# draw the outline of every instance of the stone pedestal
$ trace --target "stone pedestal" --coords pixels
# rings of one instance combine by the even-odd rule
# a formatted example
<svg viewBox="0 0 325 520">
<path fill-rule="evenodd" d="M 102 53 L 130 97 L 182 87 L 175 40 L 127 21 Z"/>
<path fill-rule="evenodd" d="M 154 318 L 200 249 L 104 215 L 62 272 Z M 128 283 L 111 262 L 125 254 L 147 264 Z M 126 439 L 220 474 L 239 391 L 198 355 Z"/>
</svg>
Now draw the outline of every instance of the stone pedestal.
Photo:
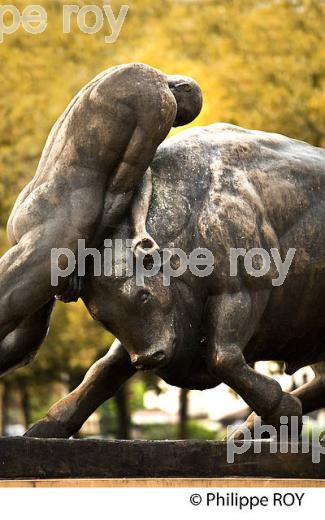
<svg viewBox="0 0 325 520">
<path fill-rule="evenodd" d="M 260 443 L 260 450 L 255 446 L 244 444 L 241 454 L 234 454 L 234 463 L 229 463 L 229 449 L 226 442 L 206 441 L 124 441 L 36 439 L 20 438 L 0 438 L 0 480 L 17 479 L 144 479 L 174 478 L 209 479 L 234 477 L 302 479 L 325 479 L 325 455 L 320 454 L 320 463 L 314 463 L 312 459 L 312 446 L 309 447 L 309 453 L 302 453 L 302 445 L 288 445 L 288 453 L 280 453 L 280 444 L 274 445 L 277 453 L 270 453 L 270 445 L 267 441 Z"/>
</svg>

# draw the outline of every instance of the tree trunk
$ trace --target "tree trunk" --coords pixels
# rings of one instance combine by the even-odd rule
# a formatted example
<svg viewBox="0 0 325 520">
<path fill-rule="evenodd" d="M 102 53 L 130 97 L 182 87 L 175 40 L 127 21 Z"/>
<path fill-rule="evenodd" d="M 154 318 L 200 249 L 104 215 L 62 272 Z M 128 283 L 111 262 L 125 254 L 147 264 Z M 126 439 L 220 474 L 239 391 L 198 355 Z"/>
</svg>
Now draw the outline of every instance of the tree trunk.
<svg viewBox="0 0 325 520">
<path fill-rule="evenodd" d="M 187 426 L 188 414 L 188 404 L 189 390 L 185 389 L 181 389 L 179 399 L 180 397 L 179 416 L 179 428 L 178 437 L 181 439 L 186 439 L 188 436 Z"/>
<path fill-rule="evenodd" d="M 0 406 L 0 432 L 1 436 L 5 436 L 6 432 L 6 427 L 8 424 L 9 401 L 9 385 L 7 382 L 3 381 L 1 385 Z"/>
<path fill-rule="evenodd" d="M 29 396 L 27 388 L 24 385 L 20 387 L 21 395 L 21 406 L 24 422 L 27 430 L 31 422 L 30 407 Z"/>
<path fill-rule="evenodd" d="M 4 436 L 4 410 L 5 404 L 4 400 L 5 388 L 5 384 L 6 383 L 2 382 L 0 384 L 0 436 Z"/>
<path fill-rule="evenodd" d="M 118 426 L 117 437 L 120 439 L 130 439 L 130 415 L 128 405 L 128 389 L 127 384 L 124 384 L 118 391 L 114 397 L 115 402 L 117 409 L 118 422 Z"/>
</svg>

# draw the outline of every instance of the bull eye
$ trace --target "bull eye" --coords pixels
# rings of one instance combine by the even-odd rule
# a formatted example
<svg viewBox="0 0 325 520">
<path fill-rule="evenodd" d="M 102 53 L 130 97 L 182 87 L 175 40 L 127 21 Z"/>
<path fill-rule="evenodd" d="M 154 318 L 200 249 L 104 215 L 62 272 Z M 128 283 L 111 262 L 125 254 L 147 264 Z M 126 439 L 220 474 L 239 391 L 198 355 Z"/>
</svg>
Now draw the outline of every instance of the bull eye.
<svg viewBox="0 0 325 520">
<path fill-rule="evenodd" d="M 142 291 L 139 296 L 141 303 L 145 304 L 146 303 L 149 301 L 151 295 L 150 294 L 148 291 Z"/>
</svg>

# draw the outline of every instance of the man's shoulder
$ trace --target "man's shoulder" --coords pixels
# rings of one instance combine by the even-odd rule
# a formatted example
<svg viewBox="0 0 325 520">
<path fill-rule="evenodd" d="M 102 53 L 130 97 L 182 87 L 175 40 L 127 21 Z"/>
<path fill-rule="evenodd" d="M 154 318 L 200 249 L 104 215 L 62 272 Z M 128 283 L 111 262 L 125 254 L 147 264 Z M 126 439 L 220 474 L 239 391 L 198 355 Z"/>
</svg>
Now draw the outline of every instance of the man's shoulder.
<svg viewBox="0 0 325 520">
<path fill-rule="evenodd" d="M 118 82 L 124 82 L 128 83 L 130 81 L 136 86 L 137 81 L 145 82 L 150 81 L 160 82 L 163 84 L 167 84 L 167 76 L 162 72 L 155 68 L 143 63 L 135 62 L 131 63 L 120 65 L 107 69 L 97 76 L 101 83 L 108 81 L 111 82 L 117 81 Z"/>
<path fill-rule="evenodd" d="M 129 64 L 117 66 L 107 70 L 97 76 L 97 80 L 92 82 L 90 95 L 90 99 L 105 103 L 105 99 L 111 103 L 112 99 L 125 103 L 134 109 L 137 106 L 143 107 L 147 103 L 159 106 L 158 102 L 162 96 L 166 100 L 169 96 L 169 92 L 167 76 L 158 70 L 145 64 L 139 63 L 129 63 Z"/>
</svg>

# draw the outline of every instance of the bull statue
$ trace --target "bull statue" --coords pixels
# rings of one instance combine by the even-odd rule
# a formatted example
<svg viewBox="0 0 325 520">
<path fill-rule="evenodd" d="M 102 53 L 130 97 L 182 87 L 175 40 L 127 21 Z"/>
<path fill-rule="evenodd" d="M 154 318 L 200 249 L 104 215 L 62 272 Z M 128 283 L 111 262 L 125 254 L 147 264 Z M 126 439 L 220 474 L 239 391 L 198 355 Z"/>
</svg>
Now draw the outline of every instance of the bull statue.
<svg viewBox="0 0 325 520">
<path fill-rule="evenodd" d="M 179 270 L 180 259 L 172 254 L 168 265 L 181 274 L 171 277 L 170 286 L 164 282 L 164 262 L 153 276 L 149 269 L 143 284 L 138 285 L 135 273 L 120 274 L 126 259 L 121 252 L 113 256 L 113 275 L 95 276 L 90 266 L 83 287 L 82 298 L 92 317 L 118 338 L 105 356 L 91 367 L 80 386 L 50 409 L 46 417 L 31 427 L 26 436 L 67 438 L 78 431 L 86 419 L 100 404 L 114 395 L 120 386 L 138 370 L 152 370 L 167 383 L 182 388 L 204 390 L 225 383 L 240 395 L 254 411 L 245 424 L 251 429 L 257 415 L 270 425 L 279 427 L 281 416 L 296 417 L 325 406 L 325 150 L 276 134 L 248 130 L 223 123 L 188 130 L 164 142 L 159 148 L 151 166 L 153 177 L 153 198 L 147 221 L 148 231 L 160 246 L 161 252 L 180 249 L 188 256 L 197 248 L 211 251 L 214 261 L 208 275 L 201 276 L 189 269 Z M 291 374 L 301 367 L 312 365 L 316 375 L 313 381 L 290 393 L 284 392 L 276 381 L 255 371 L 252 364 L 261 360 L 284 361 L 287 373 Z M 115 230 L 115 238 L 132 240 L 132 227 L 128 218 Z M 239 429 L 233 436 L 240 438 L 243 432 Z"/>
</svg>

